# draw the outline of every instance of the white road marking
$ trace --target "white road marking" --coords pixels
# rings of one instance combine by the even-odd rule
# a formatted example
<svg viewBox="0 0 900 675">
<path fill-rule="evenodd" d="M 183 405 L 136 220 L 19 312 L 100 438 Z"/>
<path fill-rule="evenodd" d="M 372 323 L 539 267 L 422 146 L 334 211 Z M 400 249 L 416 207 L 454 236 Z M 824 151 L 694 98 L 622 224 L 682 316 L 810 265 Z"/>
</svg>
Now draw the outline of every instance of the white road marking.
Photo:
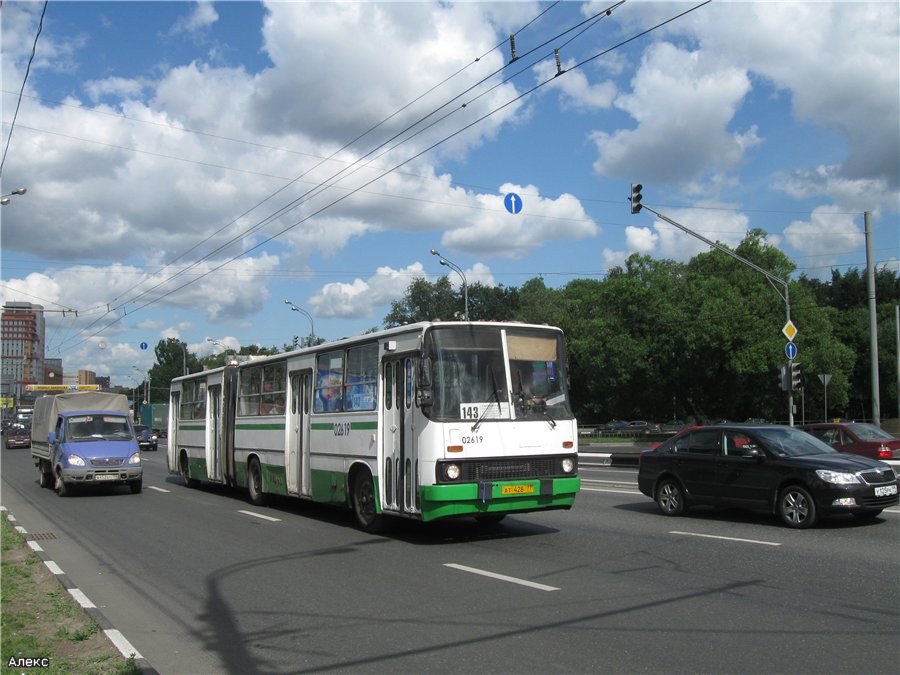
<svg viewBox="0 0 900 675">
<path fill-rule="evenodd" d="M 60 575 L 64 574 L 63 570 L 53 561 L 45 561 L 44 563 L 49 570 L 55 575 Z"/>
<path fill-rule="evenodd" d="M 122 634 L 121 632 L 115 629 L 107 629 L 103 631 L 111 641 L 119 650 L 123 657 L 128 658 L 133 657 L 136 659 L 143 659 L 142 655 L 140 654 Z"/>
<path fill-rule="evenodd" d="M 545 591 L 555 591 L 560 590 L 559 588 L 525 580 L 471 567 L 453 563 L 445 563 L 444 566 L 489 577 L 500 580 L 525 586 Z"/>
<path fill-rule="evenodd" d="M 172 492 L 169 490 L 154 486 L 147 486 L 146 490 L 147 489 L 148 489 L 160 492 L 167 493 Z"/>
<path fill-rule="evenodd" d="M 257 513 L 249 511 L 244 510 L 240 510 L 237 512 L 254 517 L 272 522 L 280 522 L 281 519 L 272 517 Z"/>
<path fill-rule="evenodd" d="M 96 608 L 96 607 L 79 588 L 73 588 L 68 590 L 69 592 L 81 606 L 81 607 L 86 609 L 91 608 Z"/>
<path fill-rule="evenodd" d="M 757 544 L 771 546 L 780 546 L 782 543 L 739 538 L 713 535 L 678 531 L 669 531 L 670 534 L 708 538 L 740 542 Z"/>
</svg>

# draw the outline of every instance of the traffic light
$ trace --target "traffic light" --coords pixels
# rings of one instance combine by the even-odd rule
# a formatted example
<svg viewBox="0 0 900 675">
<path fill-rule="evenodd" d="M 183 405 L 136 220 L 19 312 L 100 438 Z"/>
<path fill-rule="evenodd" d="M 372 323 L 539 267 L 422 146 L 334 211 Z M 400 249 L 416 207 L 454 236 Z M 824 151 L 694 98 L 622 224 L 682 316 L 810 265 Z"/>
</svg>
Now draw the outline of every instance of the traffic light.
<svg viewBox="0 0 900 675">
<path fill-rule="evenodd" d="M 641 209 L 642 192 L 642 185 L 638 183 L 639 184 L 631 184 L 631 213 L 635 214 L 639 213 Z"/>
<path fill-rule="evenodd" d="M 790 379 L 791 372 L 790 363 L 782 364 L 780 368 L 780 387 L 782 391 L 791 391 L 791 377 Z"/>
<path fill-rule="evenodd" d="M 795 391 L 803 388 L 804 382 L 804 378 L 801 364 L 797 363 L 791 362 L 790 366 L 791 374 L 791 391 Z"/>
<path fill-rule="evenodd" d="M 295 335 L 294 335 L 292 339 L 292 344 L 294 349 L 298 348 L 299 342 L 299 336 Z"/>
</svg>

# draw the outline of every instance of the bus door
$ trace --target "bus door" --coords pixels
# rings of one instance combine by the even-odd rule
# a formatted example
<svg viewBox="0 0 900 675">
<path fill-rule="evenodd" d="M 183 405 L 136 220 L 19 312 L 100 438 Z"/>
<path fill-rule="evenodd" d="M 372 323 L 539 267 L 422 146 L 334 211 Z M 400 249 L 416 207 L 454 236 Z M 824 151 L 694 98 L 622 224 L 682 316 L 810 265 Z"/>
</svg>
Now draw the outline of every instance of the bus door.
<svg viewBox="0 0 900 675">
<path fill-rule="evenodd" d="M 207 469 L 207 476 L 209 480 L 223 482 L 222 463 L 224 450 L 223 427 L 221 418 L 222 402 L 222 388 L 220 384 L 208 386 L 207 413 L 206 461 Z"/>
<path fill-rule="evenodd" d="M 312 395 L 312 371 L 308 370 L 290 372 L 289 381 L 290 390 L 289 395 L 290 404 L 287 427 L 288 431 L 286 465 L 286 475 L 288 494 L 311 495 L 309 460 L 310 451 L 309 444 L 309 426 Z"/>
<path fill-rule="evenodd" d="M 412 439 L 411 410 L 413 402 L 413 358 L 407 357 L 387 360 L 383 362 L 383 384 L 382 411 L 384 422 L 382 429 L 383 457 L 381 488 L 383 492 L 383 504 L 387 510 L 411 512 L 416 510 L 418 500 L 417 459 Z"/>
<path fill-rule="evenodd" d="M 178 450 L 178 419 L 180 415 L 180 409 L 181 391 L 172 391 L 171 393 L 167 425 L 167 451 L 168 467 L 170 471 L 176 470 L 178 466 L 177 454 Z"/>
</svg>

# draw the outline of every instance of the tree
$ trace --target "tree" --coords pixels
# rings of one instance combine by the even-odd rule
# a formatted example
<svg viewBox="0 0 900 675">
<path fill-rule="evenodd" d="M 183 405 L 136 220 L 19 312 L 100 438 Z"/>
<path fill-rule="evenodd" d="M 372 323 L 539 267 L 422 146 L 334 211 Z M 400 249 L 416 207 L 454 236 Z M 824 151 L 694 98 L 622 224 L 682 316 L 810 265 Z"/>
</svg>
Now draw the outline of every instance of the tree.
<svg viewBox="0 0 900 675">
<path fill-rule="evenodd" d="M 463 304 L 456 296 L 453 291 L 448 277 L 441 277 L 435 282 L 431 282 L 424 278 L 413 279 L 401 301 L 391 301 L 391 310 L 383 321 L 385 327 L 393 327 L 421 321 L 440 320 L 450 320 L 454 318 L 454 314 L 461 309 Z"/>
<path fill-rule="evenodd" d="M 148 402 L 168 402 L 168 392 L 172 378 L 183 375 L 185 366 L 188 372 L 197 372 L 202 369 L 202 365 L 197 356 L 188 352 L 187 345 L 183 342 L 174 338 L 169 338 L 159 341 L 155 348 L 156 364 L 152 366 L 149 372 L 150 388 L 150 397 Z"/>
</svg>

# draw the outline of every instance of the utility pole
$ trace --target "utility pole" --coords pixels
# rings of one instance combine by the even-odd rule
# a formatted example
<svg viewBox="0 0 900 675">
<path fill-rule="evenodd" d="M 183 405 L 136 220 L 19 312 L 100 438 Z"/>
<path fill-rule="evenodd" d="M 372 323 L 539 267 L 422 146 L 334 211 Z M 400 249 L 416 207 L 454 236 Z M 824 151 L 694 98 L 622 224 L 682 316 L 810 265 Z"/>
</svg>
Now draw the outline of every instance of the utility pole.
<svg viewBox="0 0 900 675">
<path fill-rule="evenodd" d="M 878 363 L 877 318 L 877 312 L 874 267 L 872 247 L 871 215 L 869 211 L 865 211 L 864 216 L 867 268 L 867 278 L 870 342 L 871 393 L 872 399 L 872 423 L 880 427 L 880 393 Z"/>
</svg>

